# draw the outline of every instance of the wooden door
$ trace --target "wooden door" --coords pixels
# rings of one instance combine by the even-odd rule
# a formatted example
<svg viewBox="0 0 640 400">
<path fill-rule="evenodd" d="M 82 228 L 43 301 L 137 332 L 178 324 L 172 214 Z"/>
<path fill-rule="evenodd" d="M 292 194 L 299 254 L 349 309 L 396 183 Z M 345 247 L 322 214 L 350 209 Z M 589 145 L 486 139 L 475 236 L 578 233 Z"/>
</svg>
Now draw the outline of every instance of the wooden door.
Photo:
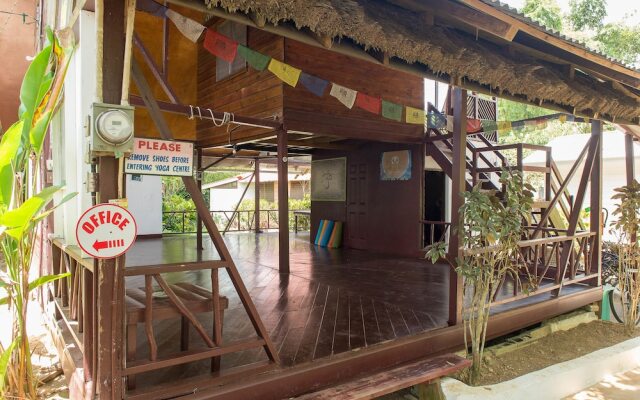
<svg viewBox="0 0 640 400">
<path fill-rule="evenodd" d="M 357 249 L 367 249 L 367 236 L 368 232 L 367 221 L 368 212 L 367 189 L 367 167 L 366 163 L 356 162 L 350 162 L 348 165 L 347 206 L 347 224 L 348 246 Z"/>
</svg>

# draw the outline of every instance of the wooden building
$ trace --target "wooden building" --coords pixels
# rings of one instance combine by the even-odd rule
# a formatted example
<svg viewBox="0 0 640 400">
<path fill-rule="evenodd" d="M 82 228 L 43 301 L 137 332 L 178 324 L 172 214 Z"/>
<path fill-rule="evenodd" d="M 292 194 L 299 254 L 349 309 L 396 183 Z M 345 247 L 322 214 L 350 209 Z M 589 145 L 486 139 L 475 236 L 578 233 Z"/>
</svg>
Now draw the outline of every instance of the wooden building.
<svg viewBox="0 0 640 400">
<path fill-rule="evenodd" d="M 521 242 L 522 256 L 540 287 L 530 294 L 508 281 L 502 286 L 489 326 L 490 337 L 503 335 L 600 300 L 602 293 L 600 274 L 601 140 L 603 122 L 616 122 L 629 131 L 628 153 L 640 118 L 640 72 L 547 30 L 500 3 L 482 0 L 361 0 L 221 1 L 167 0 L 168 9 L 254 50 L 329 82 L 397 104 L 434 111 L 425 101 L 424 78 L 433 79 L 453 86 L 444 112 L 454 121 L 448 130 L 398 121 L 355 107 L 347 108 L 325 90 L 320 96 L 286 83 L 267 70 L 252 69 L 241 57 L 227 62 L 205 50 L 203 35 L 194 43 L 179 32 L 160 2 L 102 0 L 78 13 L 79 46 L 68 80 L 63 116 L 52 128 L 53 181 L 67 181 L 67 190 L 84 192 L 77 201 L 58 211 L 52 225 L 51 254 L 43 268 L 72 271 L 72 279 L 51 286 L 48 305 L 74 398 L 277 399 L 303 395 L 323 388 L 429 360 L 462 347 L 462 281 L 448 265 L 424 261 L 424 244 L 446 235 L 451 258 L 465 251 L 452 227 L 459 224 L 460 193 L 479 182 L 496 190 L 495 176 L 507 162 L 504 151 L 515 151 L 519 170 L 544 174 L 545 189 L 532 220 L 531 236 Z M 141 238 L 126 255 L 108 261 L 82 257 L 71 232 L 78 214 L 92 204 L 123 197 L 123 175 L 114 156 L 101 155 L 90 162 L 67 154 L 84 148 L 82 122 L 93 99 L 119 105 L 122 99 L 135 106 L 135 136 L 194 142 L 198 171 L 239 158 L 278 164 L 278 235 L 259 233 L 222 238 L 212 219 L 195 177 L 182 178 L 202 221 L 197 237 Z M 590 121 L 592 134 L 567 177 L 560 174 L 549 156 L 544 167 L 527 167 L 521 162 L 524 149 L 550 151 L 547 147 L 523 144 L 500 146 L 482 136 L 467 138 L 467 118 L 479 116 L 478 102 L 468 91 L 530 103 Z M 301 238 L 288 232 L 287 180 L 289 159 L 298 156 L 311 156 L 312 166 L 327 160 L 344 160 L 344 198 L 312 199 L 310 236 Z M 344 222 L 344 248 L 332 250 L 312 246 L 321 219 Z M 382 179 L 381 170 L 385 155 L 400 152 L 411 161 L 402 179 Z M 585 229 L 579 219 L 580 204 L 589 195 L 591 202 L 591 229 Z M 99 180 L 93 197 L 84 191 L 83 175 L 95 172 Z M 574 205 L 570 207 L 567 183 L 573 175 L 581 177 Z M 551 209 L 564 214 L 566 226 L 555 226 L 550 220 Z M 127 23 L 126 3 L 136 5 L 135 24 Z M 129 38 L 133 44 L 131 64 L 125 60 Z M 403 385 L 425 381 L 424 374 Z M 53 1 L 43 1 L 46 14 Z M 260 209 L 253 216 L 259 228 Z M 378 395 L 392 389 L 381 385 Z"/>
</svg>

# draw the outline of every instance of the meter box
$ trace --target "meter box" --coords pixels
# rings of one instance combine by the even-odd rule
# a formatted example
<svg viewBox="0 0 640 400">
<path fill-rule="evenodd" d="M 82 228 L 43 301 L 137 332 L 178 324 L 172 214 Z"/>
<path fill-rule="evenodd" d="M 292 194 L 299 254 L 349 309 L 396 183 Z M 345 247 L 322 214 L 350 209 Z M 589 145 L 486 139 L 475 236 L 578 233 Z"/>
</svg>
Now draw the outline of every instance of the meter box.
<svg viewBox="0 0 640 400">
<path fill-rule="evenodd" d="M 123 154 L 133 152 L 134 134 L 134 108 L 130 106 L 114 105 L 110 104 L 94 103 L 92 107 L 91 146 L 91 151 L 98 155 L 111 154 Z"/>
</svg>

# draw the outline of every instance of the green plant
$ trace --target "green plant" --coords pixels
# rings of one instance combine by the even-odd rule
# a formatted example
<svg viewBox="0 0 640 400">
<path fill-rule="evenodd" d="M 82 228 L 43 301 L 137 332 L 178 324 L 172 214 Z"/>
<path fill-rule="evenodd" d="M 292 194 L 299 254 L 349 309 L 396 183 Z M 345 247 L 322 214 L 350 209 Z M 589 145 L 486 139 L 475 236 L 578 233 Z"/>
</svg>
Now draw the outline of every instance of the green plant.
<svg viewBox="0 0 640 400">
<path fill-rule="evenodd" d="M 465 328 L 465 345 L 467 341 L 467 331 L 471 339 L 471 355 L 473 362 L 471 370 L 470 381 L 475 382 L 481 372 L 486 335 L 491 305 L 500 284 L 508 275 L 514 280 L 514 284 L 520 284 L 520 273 L 525 271 L 517 254 L 519 250 L 518 244 L 526 230 L 524 222 L 531 211 L 533 199 L 533 188 L 524 182 L 522 174 L 518 171 L 502 170 L 500 181 L 505 187 L 502 199 L 494 192 L 483 191 L 479 185 L 464 193 L 464 203 L 460 210 L 462 215 L 461 225 L 455 228 L 461 237 L 463 246 L 454 262 L 448 260 L 464 281 L 464 297 L 466 301 L 463 307 L 463 317 Z M 441 259 L 446 259 L 446 244 L 441 241 L 428 247 L 426 255 L 434 263 Z"/>
<path fill-rule="evenodd" d="M 640 218 L 640 184 L 635 180 L 628 185 L 615 189 L 616 194 L 612 198 L 619 201 L 612 215 L 618 219 L 612 223 L 612 233 L 618 237 L 618 265 L 617 271 L 618 287 L 620 291 L 622 305 L 623 319 L 625 326 L 625 330 L 630 336 L 634 333 L 639 316 L 640 296 L 640 278 L 638 273 L 640 265 L 640 247 L 638 241 L 638 234 Z"/>
<path fill-rule="evenodd" d="M 55 194 L 63 188 L 56 186 L 46 187 L 38 192 L 42 149 L 48 127 L 59 103 L 65 75 L 73 49 L 74 39 L 72 29 L 54 32 L 47 30 L 47 42 L 42 50 L 36 56 L 26 72 L 20 92 L 19 120 L 5 132 L 0 143 L 0 243 L 7 271 L 0 271 L 0 287 L 5 293 L 0 295 L 0 304 L 8 304 L 12 317 L 12 342 L 2 352 L 0 359 L 0 395 L 8 395 L 20 398 L 35 398 L 36 383 L 32 371 L 27 326 L 27 311 L 32 291 L 48 282 L 65 277 L 67 274 L 41 276 L 32 280 L 30 272 L 40 222 L 56 208 L 48 207 Z M 72 193 L 63 198 L 60 204 L 76 194 Z"/>
</svg>

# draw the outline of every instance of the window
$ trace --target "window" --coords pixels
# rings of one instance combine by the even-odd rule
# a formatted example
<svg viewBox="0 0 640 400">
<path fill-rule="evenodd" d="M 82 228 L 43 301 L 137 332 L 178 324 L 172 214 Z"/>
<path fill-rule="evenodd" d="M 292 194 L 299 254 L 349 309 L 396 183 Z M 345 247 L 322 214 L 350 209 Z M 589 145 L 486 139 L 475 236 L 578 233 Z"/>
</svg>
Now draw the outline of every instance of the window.
<svg viewBox="0 0 640 400">
<path fill-rule="evenodd" d="M 216 58 L 216 81 L 220 81 L 225 79 L 245 70 L 246 70 L 246 61 L 241 57 L 236 57 L 234 61 L 230 63 L 220 58 Z M 225 21 L 216 28 L 217 32 L 234 40 L 239 44 L 246 45 L 247 41 L 247 26 L 231 21 Z"/>
</svg>

